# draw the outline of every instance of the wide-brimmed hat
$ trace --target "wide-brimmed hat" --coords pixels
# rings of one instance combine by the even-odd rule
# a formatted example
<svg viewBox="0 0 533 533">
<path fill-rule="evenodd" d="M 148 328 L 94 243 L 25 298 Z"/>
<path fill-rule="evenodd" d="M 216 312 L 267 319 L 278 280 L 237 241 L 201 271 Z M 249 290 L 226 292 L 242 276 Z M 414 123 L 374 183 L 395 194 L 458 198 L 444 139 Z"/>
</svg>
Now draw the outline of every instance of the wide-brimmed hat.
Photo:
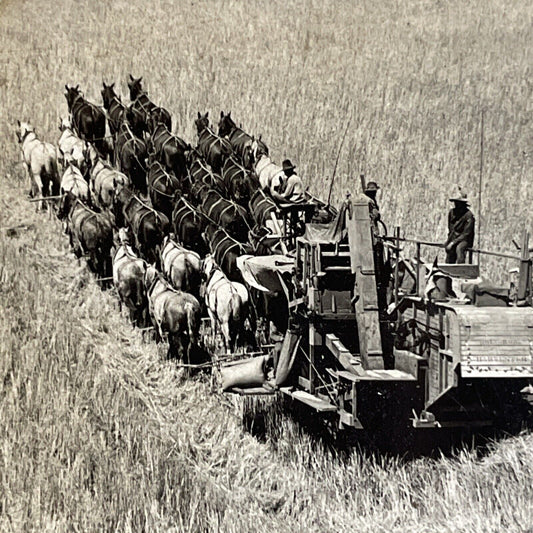
<svg viewBox="0 0 533 533">
<path fill-rule="evenodd" d="M 282 165 L 283 171 L 289 170 L 293 170 L 296 168 L 289 159 L 287 159 L 283 161 Z"/>
<path fill-rule="evenodd" d="M 376 191 L 380 189 L 379 185 L 375 182 L 374 181 L 370 181 L 366 186 L 365 188 L 365 192 Z"/>
<path fill-rule="evenodd" d="M 455 193 L 450 196 L 449 201 L 454 202 L 462 202 L 468 204 L 467 194 L 463 191 L 461 187 L 459 186 L 455 192 Z"/>
</svg>

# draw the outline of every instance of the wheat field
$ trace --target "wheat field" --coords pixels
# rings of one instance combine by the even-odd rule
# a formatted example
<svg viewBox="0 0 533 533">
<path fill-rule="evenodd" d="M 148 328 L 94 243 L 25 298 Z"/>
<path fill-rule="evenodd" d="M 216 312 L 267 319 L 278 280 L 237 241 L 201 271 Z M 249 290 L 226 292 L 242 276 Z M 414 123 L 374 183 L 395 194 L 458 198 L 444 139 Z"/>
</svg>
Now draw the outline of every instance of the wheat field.
<svg viewBox="0 0 533 533">
<path fill-rule="evenodd" d="M 400 224 L 407 236 L 443 241 L 449 193 L 458 182 L 466 188 L 481 229 L 480 247 L 508 251 L 524 229 L 532 230 L 532 122 L 533 8 L 527 0 L 470 1 L 408 0 L 401 2 L 290 0 L 269 2 L 225 0 L 168 1 L 0 0 L 0 206 L 0 531 L 191 531 L 257 532 L 308 531 L 429 532 L 528 531 L 533 529 L 533 436 L 529 433 L 496 442 L 482 455 L 466 448 L 453 456 L 412 460 L 353 452 L 343 455 L 318 442 L 274 408 L 267 440 L 257 439 L 243 429 L 237 404 L 213 392 L 207 377 L 188 379 L 161 357 L 165 348 L 146 341 L 130 327 L 112 292 L 102 292 L 69 252 L 60 224 L 26 202 L 27 185 L 13 128 L 17 119 L 31 121 L 45 140 L 58 140 L 58 118 L 67 113 L 63 85 L 79 83 L 87 98 L 100 104 L 101 81 L 114 81 L 127 102 L 127 75 L 142 76 L 150 97 L 171 111 L 177 133 L 191 143 L 195 140 L 194 117 L 205 110 L 216 123 L 221 109 L 229 112 L 249 132 L 264 137 L 276 162 L 290 157 L 313 193 L 326 198 L 334 171 L 333 203 L 358 192 L 360 173 L 381 184 L 380 208 L 389 228 Z M 490 274 L 502 280 L 509 265 L 485 260 Z M 479 213 L 480 144 L 482 112 L 484 151 Z"/>
</svg>

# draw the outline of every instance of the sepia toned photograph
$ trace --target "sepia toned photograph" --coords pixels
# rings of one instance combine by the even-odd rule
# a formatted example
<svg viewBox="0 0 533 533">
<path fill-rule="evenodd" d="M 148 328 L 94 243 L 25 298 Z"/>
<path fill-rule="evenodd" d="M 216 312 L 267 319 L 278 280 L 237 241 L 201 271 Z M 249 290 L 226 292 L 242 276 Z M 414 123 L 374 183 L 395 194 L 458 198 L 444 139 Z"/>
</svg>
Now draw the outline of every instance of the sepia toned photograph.
<svg viewBox="0 0 533 533">
<path fill-rule="evenodd" d="M 333 533 L 533 533 L 533 4 L 526 0 L 106 0 L 0 0 L 0 532 Z"/>
</svg>

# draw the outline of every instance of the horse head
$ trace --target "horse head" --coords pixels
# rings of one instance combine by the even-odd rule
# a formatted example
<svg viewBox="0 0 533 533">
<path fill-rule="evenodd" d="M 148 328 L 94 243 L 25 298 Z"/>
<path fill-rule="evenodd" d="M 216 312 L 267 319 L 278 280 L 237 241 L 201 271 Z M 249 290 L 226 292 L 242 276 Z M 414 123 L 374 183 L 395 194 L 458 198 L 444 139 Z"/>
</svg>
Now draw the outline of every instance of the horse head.
<svg viewBox="0 0 533 533">
<path fill-rule="evenodd" d="M 117 232 L 118 242 L 119 245 L 129 245 L 131 244 L 131 240 L 130 229 L 129 227 L 120 227 Z"/>
<path fill-rule="evenodd" d="M 218 136 L 225 136 L 230 134 L 232 130 L 237 126 L 231 117 L 231 110 L 226 116 L 222 110 L 221 112 L 221 116 L 220 120 L 218 124 Z"/>
<path fill-rule="evenodd" d="M 204 279 L 208 279 L 210 276 L 218 267 L 213 256 L 209 252 L 201 262 L 201 268 L 203 275 Z"/>
<path fill-rule="evenodd" d="M 130 93 L 130 100 L 133 101 L 143 92 L 142 86 L 141 81 L 142 83 L 142 77 L 135 79 L 130 73 L 128 82 L 127 82 Z"/>
<path fill-rule="evenodd" d="M 65 85 L 66 92 L 65 94 L 65 98 L 66 98 L 69 110 L 71 110 L 72 107 L 77 98 L 81 96 L 81 91 L 80 93 L 79 85 L 76 85 L 76 87 L 70 87 L 67 85 Z"/>
<path fill-rule="evenodd" d="M 62 132 L 68 130 L 72 130 L 72 125 L 70 119 L 67 117 L 60 117 L 59 122 L 59 130 Z"/>
<path fill-rule="evenodd" d="M 110 106 L 112 101 L 116 98 L 118 101 L 118 97 L 114 90 L 114 83 L 107 85 L 103 81 L 103 88 L 101 92 L 103 103 L 104 108 L 107 110 Z"/>
<path fill-rule="evenodd" d="M 250 144 L 248 144 L 243 147 L 242 158 L 242 163 L 244 168 L 248 170 L 252 170 L 254 168 L 255 158 L 254 160 L 254 155 L 252 147 L 250 142 Z"/>
<path fill-rule="evenodd" d="M 35 128 L 29 123 L 25 122 L 21 122 L 17 119 L 17 129 L 16 133 L 17 137 L 19 143 L 22 143 L 27 136 L 31 133 L 35 133 Z"/>
<path fill-rule="evenodd" d="M 197 129 L 197 133 L 199 134 L 204 130 L 209 127 L 208 111 L 203 116 L 198 110 L 198 115 L 196 121 L 195 119 L 195 124 Z"/>
<path fill-rule="evenodd" d="M 265 143 L 261 140 L 261 136 L 257 139 L 254 138 L 256 137 L 252 137 L 252 143 L 250 144 L 251 152 L 254 162 L 258 162 L 261 157 L 269 157 L 269 152 L 268 148 Z"/>
</svg>

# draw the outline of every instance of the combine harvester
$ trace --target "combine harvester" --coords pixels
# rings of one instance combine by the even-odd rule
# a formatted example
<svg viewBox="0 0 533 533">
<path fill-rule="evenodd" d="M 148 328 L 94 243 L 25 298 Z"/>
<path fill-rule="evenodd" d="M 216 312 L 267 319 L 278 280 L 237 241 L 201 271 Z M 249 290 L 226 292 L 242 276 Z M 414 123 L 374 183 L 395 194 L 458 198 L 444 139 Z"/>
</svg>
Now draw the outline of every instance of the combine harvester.
<svg viewBox="0 0 533 533">
<path fill-rule="evenodd" d="M 515 415 L 524 418 L 529 413 L 532 401 L 533 361 L 532 259 L 529 252 L 527 234 L 523 239 L 521 256 L 476 250 L 470 253 L 470 263 L 429 265 L 421 262 L 421 249 L 438 244 L 400 238 L 400 229 L 396 228 L 394 237 L 380 235 L 370 218 L 368 200 L 348 200 L 330 224 L 309 223 L 310 204 L 287 208 L 280 227 L 288 255 L 242 258 L 239 263 L 245 281 L 267 298 L 277 296 L 278 307 L 275 312 L 287 316 L 287 330 L 280 333 L 276 346 L 270 338 L 263 344 L 261 356 L 222 364 L 221 373 L 224 390 L 242 395 L 264 395 L 283 394 L 305 405 L 340 429 L 384 429 L 398 423 L 403 427 L 426 428 L 476 428 L 496 425 Z M 479 264 L 472 264 L 472 255 L 486 254 L 519 261 L 519 280 L 515 290 L 490 287 L 480 278 Z M 402 260 L 400 246 L 410 247 L 416 252 L 413 260 Z M 453 286 L 461 289 L 451 296 L 441 294 Z M 296 226 L 306 231 L 300 236 L 295 236 Z"/>
</svg>

